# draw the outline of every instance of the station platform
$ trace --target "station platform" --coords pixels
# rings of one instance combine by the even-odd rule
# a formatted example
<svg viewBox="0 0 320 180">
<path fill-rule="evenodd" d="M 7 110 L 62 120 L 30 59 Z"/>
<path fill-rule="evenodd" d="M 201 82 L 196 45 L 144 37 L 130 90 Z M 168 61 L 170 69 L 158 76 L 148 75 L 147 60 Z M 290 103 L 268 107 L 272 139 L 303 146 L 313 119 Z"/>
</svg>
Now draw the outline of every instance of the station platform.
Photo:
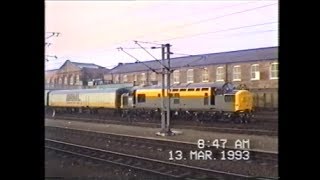
<svg viewBox="0 0 320 180">
<path fill-rule="evenodd" d="M 131 136 L 141 137 L 151 139 L 158 139 L 172 141 L 188 143 L 197 144 L 198 140 L 201 139 L 212 142 L 216 139 L 227 139 L 226 147 L 234 148 L 234 145 L 237 140 L 249 140 L 250 144 L 250 150 L 263 152 L 274 153 L 278 153 L 278 137 L 273 137 L 257 135 L 233 134 L 228 133 L 214 132 L 203 131 L 187 129 L 179 129 L 173 128 L 170 130 L 177 132 L 177 135 L 171 136 L 160 136 L 156 135 L 160 130 L 160 128 L 153 128 L 133 126 L 120 125 L 110 124 L 104 124 L 72 121 L 55 119 L 45 119 L 45 126 L 66 128 L 97 132 L 102 133 L 108 133 Z"/>
</svg>

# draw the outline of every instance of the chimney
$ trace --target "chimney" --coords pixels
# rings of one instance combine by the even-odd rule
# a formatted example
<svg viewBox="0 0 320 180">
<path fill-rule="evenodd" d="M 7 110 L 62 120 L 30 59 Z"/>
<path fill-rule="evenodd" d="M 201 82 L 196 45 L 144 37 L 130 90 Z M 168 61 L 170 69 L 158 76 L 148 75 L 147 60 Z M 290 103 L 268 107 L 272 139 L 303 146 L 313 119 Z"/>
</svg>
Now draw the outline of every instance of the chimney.
<svg viewBox="0 0 320 180">
<path fill-rule="evenodd" d="M 118 62 L 118 66 L 120 66 L 124 64 L 120 62 L 119 64 Z"/>
</svg>

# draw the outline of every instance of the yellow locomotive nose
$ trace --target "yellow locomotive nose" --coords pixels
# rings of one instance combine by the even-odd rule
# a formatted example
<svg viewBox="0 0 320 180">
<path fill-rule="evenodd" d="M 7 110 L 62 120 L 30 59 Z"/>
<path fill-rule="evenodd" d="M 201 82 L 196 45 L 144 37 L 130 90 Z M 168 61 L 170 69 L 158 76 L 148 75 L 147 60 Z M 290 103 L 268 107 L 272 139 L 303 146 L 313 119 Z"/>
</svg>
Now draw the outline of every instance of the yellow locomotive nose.
<svg viewBox="0 0 320 180">
<path fill-rule="evenodd" d="M 245 90 L 239 90 L 235 95 L 235 111 L 240 112 L 247 111 L 251 111 L 253 107 L 253 97 L 251 93 L 249 91 Z"/>
</svg>

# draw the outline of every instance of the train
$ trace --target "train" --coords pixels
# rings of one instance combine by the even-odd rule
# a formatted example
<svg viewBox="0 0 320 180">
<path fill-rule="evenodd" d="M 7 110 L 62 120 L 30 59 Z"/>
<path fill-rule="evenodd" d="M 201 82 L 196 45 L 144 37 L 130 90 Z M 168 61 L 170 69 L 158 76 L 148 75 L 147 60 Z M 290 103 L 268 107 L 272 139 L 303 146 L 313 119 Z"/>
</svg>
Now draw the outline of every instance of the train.
<svg viewBox="0 0 320 180">
<path fill-rule="evenodd" d="M 45 90 L 45 103 L 46 111 L 55 113 L 60 112 L 100 114 L 105 114 L 107 117 L 114 116 L 126 119 L 138 118 L 149 119 L 160 119 L 162 111 L 162 106 L 166 107 L 170 100 L 170 110 L 172 119 L 177 119 L 201 121 L 222 121 L 248 123 L 253 119 L 253 95 L 249 90 L 241 89 L 237 89 L 230 83 L 211 83 L 209 84 L 198 84 L 172 85 L 169 90 L 163 89 L 159 86 L 134 87 L 113 87 L 101 89 L 85 89 L 63 90 Z"/>
</svg>

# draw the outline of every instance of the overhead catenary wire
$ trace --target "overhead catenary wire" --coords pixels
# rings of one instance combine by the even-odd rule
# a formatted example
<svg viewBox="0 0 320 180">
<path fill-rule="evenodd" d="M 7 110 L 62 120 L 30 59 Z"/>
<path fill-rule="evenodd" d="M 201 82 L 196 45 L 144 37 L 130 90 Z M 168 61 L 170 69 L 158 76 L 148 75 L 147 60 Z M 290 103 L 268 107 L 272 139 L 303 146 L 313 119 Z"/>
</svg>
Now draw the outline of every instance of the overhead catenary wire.
<svg viewBox="0 0 320 180">
<path fill-rule="evenodd" d="M 270 4 L 262 6 L 256 7 L 249 9 L 248 9 L 241 11 L 235 12 L 228 14 L 223 15 L 214 17 L 213 18 L 205 19 L 194 22 L 193 22 L 186 24 L 179 25 L 171 28 L 167 28 L 165 29 L 169 29 L 182 28 L 183 27 L 192 25 L 201 23 L 211 21 L 215 21 L 213 20 L 218 19 L 234 15 L 242 13 L 249 12 L 252 10 L 254 10 L 267 7 L 270 6 L 278 4 L 276 3 L 272 4 Z M 253 2 L 248 2 L 250 3 L 245 3 L 233 5 L 227 6 L 220 8 L 215 8 L 215 10 L 224 9 L 231 7 L 237 6 L 239 5 L 243 5 L 248 4 Z M 107 49 L 107 51 L 111 51 L 115 49 L 111 47 L 112 48 L 101 48 L 97 49 L 98 53 L 99 51 L 103 51 L 100 53 L 104 53 Z M 150 42 L 140 41 L 138 42 L 152 44 L 156 44 L 160 45 L 160 44 L 156 42 L 160 42 L 158 41 Z M 125 40 L 114 44 L 113 46 L 118 45 L 122 43 L 130 41 L 131 40 Z M 138 36 L 135 38 L 140 38 L 145 36 L 145 34 L 143 35 Z M 162 30 L 158 32 L 163 32 L 163 30 Z M 102 50 L 99 50 L 100 49 Z"/>
<path fill-rule="evenodd" d="M 117 49 L 122 51 L 128 55 L 136 60 L 136 61 L 141 63 L 149 69 L 154 72 L 158 74 L 161 74 L 154 69 L 147 65 L 143 62 L 138 59 L 127 52 L 125 51 L 124 50 L 122 47 L 121 47 L 117 48 Z"/>
<path fill-rule="evenodd" d="M 151 56 L 157 61 L 159 62 L 159 60 L 155 57 L 143 47 L 137 42 L 139 41 L 134 41 L 137 45 Z"/>
<path fill-rule="evenodd" d="M 169 29 L 177 29 L 182 28 L 186 26 L 197 24 L 199 24 L 203 22 L 211 21 L 217 19 L 224 18 L 222 17 L 227 17 L 233 15 L 242 13 L 261 8 L 267 7 L 275 4 L 268 4 L 270 5 L 261 6 L 250 9 L 247 9 L 243 11 L 238 12 L 234 12 L 230 14 L 226 14 L 224 15 L 211 18 L 194 22 L 186 24 L 179 25 L 172 27 L 167 28 L 163 28 L 155 32 L 160 32 L 160 33 L 165 31 Z M 247 2 L 249 3 L 244 3 L 228 6 L 227 6 L 220 8 L 215 8 L 211 10 L 218 10 L 225 9 L 231 7 L 242 5 L 253 3 L 254 2 Z M 140 38 L 145 37 L 145 34 L 141 35 L 136 38 Z M 156 44 L 156 42 L 155 42 L 147 42 L 145 43 Z M 142 42 L 141 40 L 140 42 Z"/>
<path fill-rule="evenodd" d="M 209 39 L 214 39 L 227 38 L 234 37 L 245 34 L 248 35 L 256 34 L 261 33 L 277 31 L 272 29 L 270 30 L 255 31 L 245 32 L 234 34 L 229 35 L 226 37 L 213 37 Z M 48 65 L 53 67 L 59 65 L 63 63 L 64 59 L 60 59 L 63 57 L 59 57 L 61 58 L 53 60 L 50 60 Z M 173 52 L 173 55 L 191 56 L 198 56 L 198 55 L 182 53 Z M 108 66 L 104 66 L 108 68 L 113 68 L 118 65 L 110 65 Z M 124 49 L 142 49 L 140 48 L 125 48 L 121 47 Z M 143 48 L 150 49 L 154 49 L 151 47 L 145 47 Z M 74 57 L 74 56 L 68 56 L 68 57 L 72 57 L 70 58 Z M 86 56 L 80 56 L 83 57 L 88 57 Z M 79 56 L 75 56 L 75 57 L 77 57 Z M 64 56 L 65 57 L 67 57 L 67 56 Z"/>
<path fill-rule="evenodd" d="M 45 32 L 48 33 L 52 34 L 45 38 L 48 39 L 49 39 L 49 38 L 54 36 L 58 37 L 60 34 L 60 32 Z"/>
<path fill-rule="evenodd" d="M 58 58 L 55 54 L 54 56 L 52 55 L 46 55 L 46 57 L 51 57 L 57 59 Z"/>
<path fill-rule="evenodd" d="M 140 41 L 134 40 L 135 43 L 140 43 L 138 42 L 148 44 L 163 45 L 162 44 L 151 42 L 144 41 Z"/>
<path fill-rule="evenodd" d="M 276 5 L 278 3 L 272 3 L 274 4 L 270 4 L 262 6 L 257 7 L 244 10 L 231 13 L 219 16 L 217 16 L 215 17 L 202 20 L 187 24 L 185 24 L 177 26 L 177 28 L 186 27 L 184 26 L 189 26 L 202 23 L 206 22 L 211 21 L 222 18 L 234 15 L 247 12 L 262 8 L 264 8 L 270 6 Z"/>
<path fill-rule="evenodd" d="M 210 18 L 200 20 L 193 22 L 180 25 L 172 28 L 183 28 L 189 26 L 191 26 L 197 24 L 214 21 L 217 19 L 222 19 L 220 18 L 228 17 L 242 13 L 253 11 L 253 10 L 262 8 L 271 6 L 276 4 L 278 3 L 273 3 L 275 4 L 270 4 L 257 7 L 252 8 L 239 11 L 226 14 L 223 14 L 223 15 Z M 154 44 L 158 44 L 159 43 L 153 42 L 152 42 L 138 41 L 142 43 Z M 55 34 L 56 32 L 46 32 L 50 34 L 51 33 L 51 36 L 55 36 L 53 35 L 59 36 L 59 33 Z M 200 36 L 201 34 L 198 33 L 199 34 L 192 35 L 194 36 L 190 36 L 188 35 L 183 37 L 184 38 L 198 36 Z M 222 9 L 225 8 L 235 6 L 237 5 L 230 5 L 232 6 L 227 6 L 222 8 Z M 206 32 L 212 34 L 218 32 Z M 134 48 L 125 48 L 128 49 L 136 49 Z M 182 39 L 182 37 L 177 37 L 180 39 Z M 202 35 L 204 35 L 207 33 L 203 33 Z M 217 8 L 215 9 L 220 9 L 218 8 Z M 165 40 L 164 40 L 162 41 L 167 41 Z M 146 47 L 145 47 L 146 49 L 148 48 Z M 49 44 L 48 47 L 50 46 Z M 241 5 L 240 3 L 239 5 Z M 222 30 L 221 32 L 223 32 Z"/>
<path fill-rule="evenodd" d="M 200 58 L 186 64 L 182 66 L 176 67 L 176 69 L 187 67 L 189 67 L 193 66 L 192 64 L 197 62 L 198 61 L 203 60 L 203 58 L 201 57 Z M 193 56 L 206 56 L 204 55 L 194 55 L 181 53 L 177 53 L 173 52 L 174 56 L 176 53 L 176 55 L 191 56 L 189 57 Z M 268 30 L 264 31 L 259 31 L 262 32 L 267 32 L 276 31 L 274 30 Z M 177 58 L 179 58 L 178 56 Z"/>
<path fill-rule="evenodd" d="M 164 41 L 168 41 L 178 39 L 183 39 L 183 38 L 199 36 L 209 34 L 219 33 L 228 31 L 232 31 L 234 30 L 247 28 L 261 26 L 271 24 L 277 23 L 277 21 L 272 21 L 274 22 L 269 22 L 257 24 L 250 25 L 244 26 L 235 27 L 221 30 L 214 31 L 201 33 L 194 34 L 182 36 L 172 38 L 168 39 L 160 40 L 156 42 Z"/>
<path fill-rule="evenodd" d="M 259 33 L 274 32 L 278 30 L 271 29 L 269 30 L 255 31 L 245 32 L 234 34 L 229 35 L 226 37 L 224 36 L 220 37 L 216 37 L 210 38 L 210 40 L 215 39 L 223 39 L 221 38 L 226 39 L 232 37 L 239 37 L 239 35 L 242 35 L 242 37 L 246 35 L 259 34 Z M 172 52 L 173 55 L 191 56 L 197 56 L 195 55 L 189 54 L 177 52 Z"/>
<path fill-rule="evenodd" d="M 168 70 L 169 70 L 169 68 L 163 64 L 155 57 L 143 47 L 137 42 L 139 41 L 134 41 L 137 45 L 141 47 L 141 49 L 142 49 L 155 59 L 161 66 Z"/>
<path fill-rule="evenodd" d="M 54 36 L 58 37 L 60 34 L 60 32 L 45 32 L 50 34 L 52 34 L 45 38 L 48 39 L 49 39 L 49 38 Z M 45 42 L 45 47 L 49 47 L 53 44 L 52 43 Z M 46 55 L 46 57 L 55 57 L 56 60 L 57 58 L 57 56 L 54 56 Z M 45 61 L 49 62 L 50 61 L 49 58 L 45 58 Z"/>
<path fill-rule="evenodd" d="M 132 47 L 128 48 L 129 47 L 125 48 L 122 49 L 126 49 L 129 50 L 138 49 L 142 49 L 139 47 L 140 48 L 136 47 Z M 142 48 L 148 49 L 152 49 L 152 47 L 144 47 Z"/>
</svg>

